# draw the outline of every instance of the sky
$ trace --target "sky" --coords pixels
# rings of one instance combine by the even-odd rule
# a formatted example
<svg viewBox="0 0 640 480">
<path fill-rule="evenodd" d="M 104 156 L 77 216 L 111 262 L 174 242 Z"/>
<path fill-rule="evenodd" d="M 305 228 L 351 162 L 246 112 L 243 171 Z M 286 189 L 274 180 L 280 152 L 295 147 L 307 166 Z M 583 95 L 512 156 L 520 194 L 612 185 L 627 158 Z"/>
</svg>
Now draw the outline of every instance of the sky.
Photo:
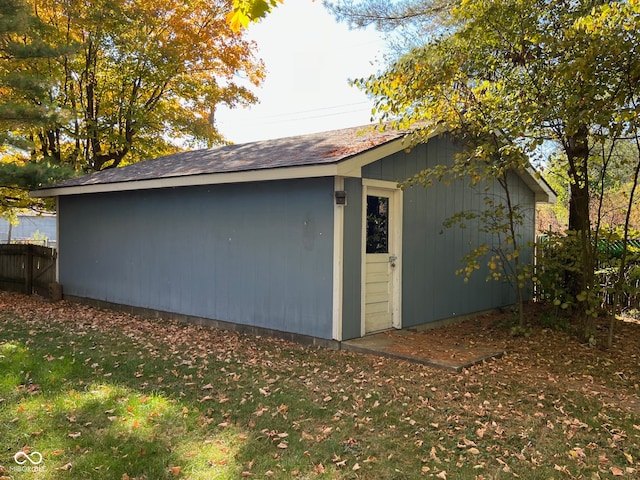
<svg viewBox="0 0 640 480">
<path fill-rule="evenodd" d="M 346 25 L 337 23 L 334 18 L 322 5 L 321 0 L 287 0 L 260 22 L 250 26 L 247 32 L 248 37 L 256 41 L 259 49 L 256 55 L 264 60 L 267 76 L 262 86 L 253 90 L 259 98 L 259 103 L 250 107 L 231 109 L 220 107 L 216 113 L 216 125 L 227 140 L 239 143 L 311 133 L 367 124 L 371 122 L 371 102 L 364 93 L 349 84 L 349 79 L 366 77 L 380 70 L 383 65 L 384 42 L 381 34 L 373 29 L 350 31 Z"/>
</svg>

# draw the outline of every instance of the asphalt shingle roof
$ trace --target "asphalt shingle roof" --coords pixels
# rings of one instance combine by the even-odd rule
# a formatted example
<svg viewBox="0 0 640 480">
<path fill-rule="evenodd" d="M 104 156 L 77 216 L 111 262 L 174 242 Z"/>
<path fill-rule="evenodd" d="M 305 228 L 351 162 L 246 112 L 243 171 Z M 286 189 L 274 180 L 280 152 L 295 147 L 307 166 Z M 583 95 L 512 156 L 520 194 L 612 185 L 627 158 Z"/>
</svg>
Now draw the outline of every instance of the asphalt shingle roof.
<svg viewBox="0 0 640 480">
<path fill-rule="evenodd" d="M 361 126 L 331 131 L 235 145 L 220 146 L 208 149 L 182 152 L 113 169 L 106 170 L 64 181 L 52 187 L 69 187 L 94 185 L 197 175 L 247 171 L 297 166 L 321 165 L 335 163 L 402 137 L 404 133 L 390 130 L 382 132 L 371 126 Z"/>
</svg>

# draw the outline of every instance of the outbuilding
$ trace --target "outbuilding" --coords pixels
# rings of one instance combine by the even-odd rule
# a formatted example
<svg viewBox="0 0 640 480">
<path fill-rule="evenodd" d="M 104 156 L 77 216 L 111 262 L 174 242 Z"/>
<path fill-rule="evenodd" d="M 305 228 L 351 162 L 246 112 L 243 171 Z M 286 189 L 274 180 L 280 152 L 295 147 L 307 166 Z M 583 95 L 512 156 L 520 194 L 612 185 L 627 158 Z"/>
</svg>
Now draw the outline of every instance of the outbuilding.
<svg viewBox="0 0 640 480">
<path fill-rule="evenodd" d="M 480 205 L 487 192 L 459 183 L 402 189 L 399 184 L 420 170 L 438 164 L 450 164 L 460 147 L 447 135 L 437 135 L 410 150 L 402 132 L 359 127 L 315 134 L 184 152 L 76 178 L 33 192 L 38 197 L 58 197 L 58 276 L 65 298 L 134 311 L 166 315 L 227 328 L 329 344 L 393 328 L 405 328 L 515 303 L 516 296 L 510 284 L 485 281 L 485 275 L 474 275 L 466 284 L 457 273 L 463 255 L 483 240 L 478 229 L 444 228 L 443 222 L 458 211 Z M 535 203 L 552 201 L 554 194 L 547 184 L 528 170 L 513 176 L 512 194 L 527 213 L 521 234 L 525 240 L 534 240 Z"/>
</svg>

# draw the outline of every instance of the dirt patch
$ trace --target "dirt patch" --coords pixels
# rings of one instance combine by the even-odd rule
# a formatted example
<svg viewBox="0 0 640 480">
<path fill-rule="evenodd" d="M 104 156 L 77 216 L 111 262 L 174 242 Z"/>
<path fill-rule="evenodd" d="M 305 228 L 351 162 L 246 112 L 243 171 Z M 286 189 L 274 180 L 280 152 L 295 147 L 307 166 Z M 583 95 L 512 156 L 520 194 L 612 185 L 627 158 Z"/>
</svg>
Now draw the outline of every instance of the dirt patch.
<svg viewBox="0 0 640 480">
<path fill-rule="evenodd" d="M 408 330 L 403 333 L 395 332 L 385 333 L 393 339 L 389 351 L 410 357 L 429 359 L 432 363 L 454 368 L 466 367 L 490 358 L 499 357 L 508 350 L 509 342 L 508 330 L 504 326 L 504 314 L 498 313 L 480 315 L 474 318 L 442 327 L 423 330 Z"/>
</svg>

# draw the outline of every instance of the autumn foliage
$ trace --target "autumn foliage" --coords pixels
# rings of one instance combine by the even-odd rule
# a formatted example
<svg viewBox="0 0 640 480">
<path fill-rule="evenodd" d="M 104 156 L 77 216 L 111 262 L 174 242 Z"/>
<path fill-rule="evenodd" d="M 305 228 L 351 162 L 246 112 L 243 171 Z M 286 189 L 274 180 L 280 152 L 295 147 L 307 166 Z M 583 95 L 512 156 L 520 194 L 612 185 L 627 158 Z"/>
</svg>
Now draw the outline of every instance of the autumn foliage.
<svg viewBox="0 0 640 480">
<path fill-rule="evenodd" d="M 25 0 L 20 27 L 4 33 L 2 47 L 5 53 L 0 60 L 0 70 L 19 72 L 23 81 L 12 84 L 6 92 L 26 106 L 30 104 L 42 106 L 39 118 L 20 118 L 4 125 L 9 133 L 5 140 L 19 147 L 4 158 L 5 163 L 15 156 L 17 165 L 28 156 L 28 161 L 70 166 L 77 171 L 95 171 L 156 157 L 193 145 L 209 145 L 225 142 L 215 126 L 215 110 L 220 105 L 247 105 L 257 100 L 249 87 L 260 84 L 264 75 L 262 62 L 254 56 L 254 44 L 244 38 L 244 32 L 232 31 L 226 18 L 232 7 L 232 0 L 138 1 L 116 0 Z"/>
</svg>

